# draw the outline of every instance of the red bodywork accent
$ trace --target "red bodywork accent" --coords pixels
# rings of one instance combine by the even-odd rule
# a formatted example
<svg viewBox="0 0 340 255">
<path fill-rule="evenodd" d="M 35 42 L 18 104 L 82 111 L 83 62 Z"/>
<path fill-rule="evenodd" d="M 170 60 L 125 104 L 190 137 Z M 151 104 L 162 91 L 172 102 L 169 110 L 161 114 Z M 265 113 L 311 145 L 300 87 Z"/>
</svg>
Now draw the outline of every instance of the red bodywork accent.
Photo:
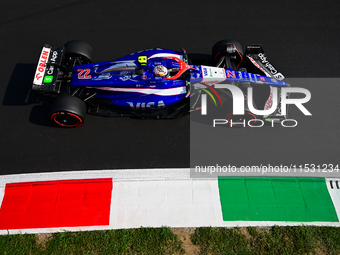
<svg viewBox="0 0 340 255">
<path fill-rule="evenodd" d="M 234 78 L 235 80 L 236 76 L 235 71 L 226 70 L 227 76 L 229 78 Z"/>
<path fill-rule="evenodd" d="M 80 72 L 78 74 L 78 79 L 91 79 L 91 75 L 89 75 L 90 71 L 90 69 L 79 69 L 76 71 Z"/>
<path fill-rule="evenodd" d="M 168 57 L 162 57 L 165 59 L 170 59 L 174 60 L 179 63 L 180 67 L 180 68 L 177 74 L 172 77 L 168 78 L 163 79 L 165 80 L 171 80 L 179 78 L 184 72 L 190 69 L 195 69 L 193 68 L 189 65 L 183 61 L 176 57 L 172 57 L 170 56 Z"/>
</svg>

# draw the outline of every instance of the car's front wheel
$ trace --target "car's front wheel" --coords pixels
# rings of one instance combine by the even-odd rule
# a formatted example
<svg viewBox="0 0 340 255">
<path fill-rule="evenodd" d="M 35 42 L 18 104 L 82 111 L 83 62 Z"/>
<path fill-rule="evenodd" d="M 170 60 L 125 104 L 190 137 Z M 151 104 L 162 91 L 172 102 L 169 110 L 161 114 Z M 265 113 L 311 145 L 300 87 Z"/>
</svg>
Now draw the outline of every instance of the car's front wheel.
<svg viewBox="0 0 340 255">
<path fill-rule="evenodd" d="M 225 68 L 230 68 L 235 69 L 239 67 L 243 60 L 243 50 L 241 45 L 239 42 L 232 40 L 221 40 L 214 45 L 212 49 L 212 55 L 215 66 L 216 64 L 217 66 L 220 61 L 222 61 L 222 58 L 226 60 L 226 65 L 222 66 Z"/>
</svg>

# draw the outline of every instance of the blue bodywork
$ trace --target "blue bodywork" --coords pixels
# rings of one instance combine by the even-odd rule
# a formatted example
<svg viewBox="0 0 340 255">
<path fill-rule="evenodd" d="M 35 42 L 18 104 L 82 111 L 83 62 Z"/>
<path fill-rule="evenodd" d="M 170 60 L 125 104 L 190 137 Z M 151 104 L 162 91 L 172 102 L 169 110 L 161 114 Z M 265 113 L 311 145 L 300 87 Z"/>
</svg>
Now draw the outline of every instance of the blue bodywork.
<svg viewBox="0 0 340 255">
<path fill-rule="evenodd" d="M 101 98 L 110 100 L 116 107 L 135 110 L 159 109 L 176 104 L 189 96 L 189 88 L 188 84 L 193 85 L 204 81 L 209 78 L 206 68 L 208 67 L 197 65 L 187 65 L 186 53 L 156 48 L 137 52 L 110 62 L 95 63 L 75 66 L 72 75 L 71 88 L 84 87 L 94 92 L 96 98 Z M 269 77 L 237 71 L 230 69 L 221 69 L 225 71 L 226 82 L 244 82 L 259 83 L 277 86 L 287 86 L 287 83 Z M 175 70 L 173 78 L 157 77 L 154 72 L 154 67 L 161 64 L 169 69 Z M 175 74 L 183 69 L 185 71 L 179 76 Z"/>
<path fill-rule="evenodd" d="M 131 108 L 136 110 L 151 109 L 157 109 L 175 104 L 184 99 L 187 93 L 186 84 L 186 80 L 180 79 L 167 79 L 155 76 L 153 68 L 157 65 L 163 65 L 170 69 L 175 69 L 181 67 L 176 60 L 164 58 L 171 57 L 178 59 L 183 60 L 183 53 L 161 49 L 151 49 L 132 54 L 118 59 L 114 61 L 75 66 L 72 76 L 71 87 L 84 87 L 92 89 L 96 93 L 96 97 L 105 98 L 111 100 L 114 105 L 124 108 Z"/>
</svg>

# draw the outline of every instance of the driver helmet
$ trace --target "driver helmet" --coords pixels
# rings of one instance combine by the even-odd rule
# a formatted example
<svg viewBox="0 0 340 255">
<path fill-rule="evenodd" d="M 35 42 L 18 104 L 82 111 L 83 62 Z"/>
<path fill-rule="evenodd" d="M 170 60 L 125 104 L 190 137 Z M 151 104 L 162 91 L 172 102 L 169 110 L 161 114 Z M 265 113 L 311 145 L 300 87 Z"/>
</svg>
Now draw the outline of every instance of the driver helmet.
<svg viewBox="0 0 340 255">
<path fill-rule="evenodd" d="M 157 65 L 156 67 L 155 65 L 154 71 L 156 76 L 162 77 L 167 76 L 168 72 L 167 68 L 165 66 L 161 65 Z"/>
</svg>

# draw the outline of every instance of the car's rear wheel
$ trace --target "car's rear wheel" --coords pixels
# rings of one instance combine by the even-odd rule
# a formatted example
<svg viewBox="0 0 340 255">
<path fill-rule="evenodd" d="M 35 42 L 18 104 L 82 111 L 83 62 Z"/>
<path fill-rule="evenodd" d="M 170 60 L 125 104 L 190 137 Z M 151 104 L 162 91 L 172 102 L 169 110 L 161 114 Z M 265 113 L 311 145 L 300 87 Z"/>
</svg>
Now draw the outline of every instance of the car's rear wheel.
<svg viewBox="0 0 340 255">
<path fill-rule="evenodd" d="M 65 54 L 66 60 L 67 62 L 71 62 L 75 60 L 75 59 L 79 61 L 79 63 L 76 63 L 77 65 L 82 64 L 87 64 L 92 62 L 93 56 L 93 50 L 91 46 L 85 42 L 80 40 L 71 40 L 73 41 L 69 41 L 64 45 L 65 49 Z"/>
<path fill-rule="evenodd" d="M 221 40 L 214 45 L 212 49 L 212 54 L 213 60 L 215 64 L 216 65 L 223 57 L 228 56 L 231 64 L 231 66 L 223 66 L 226 68 L 231 68 L 235 69 L 238 68 L 243 60 L 243 50 L 241 45 L 239 42 L 232 40 Z"/>
<path fill-rule="evenodd" d="M 61 95 L 56 97 L 52 105 L 50 112 L 50 116 L 52 121 L 57 125 L 61 127 L 76 127 L 82 125 L 84 121 L 86 113 L 86 105 L 84 101 L 77 97 L 69 95 Z"/>
</svg>

